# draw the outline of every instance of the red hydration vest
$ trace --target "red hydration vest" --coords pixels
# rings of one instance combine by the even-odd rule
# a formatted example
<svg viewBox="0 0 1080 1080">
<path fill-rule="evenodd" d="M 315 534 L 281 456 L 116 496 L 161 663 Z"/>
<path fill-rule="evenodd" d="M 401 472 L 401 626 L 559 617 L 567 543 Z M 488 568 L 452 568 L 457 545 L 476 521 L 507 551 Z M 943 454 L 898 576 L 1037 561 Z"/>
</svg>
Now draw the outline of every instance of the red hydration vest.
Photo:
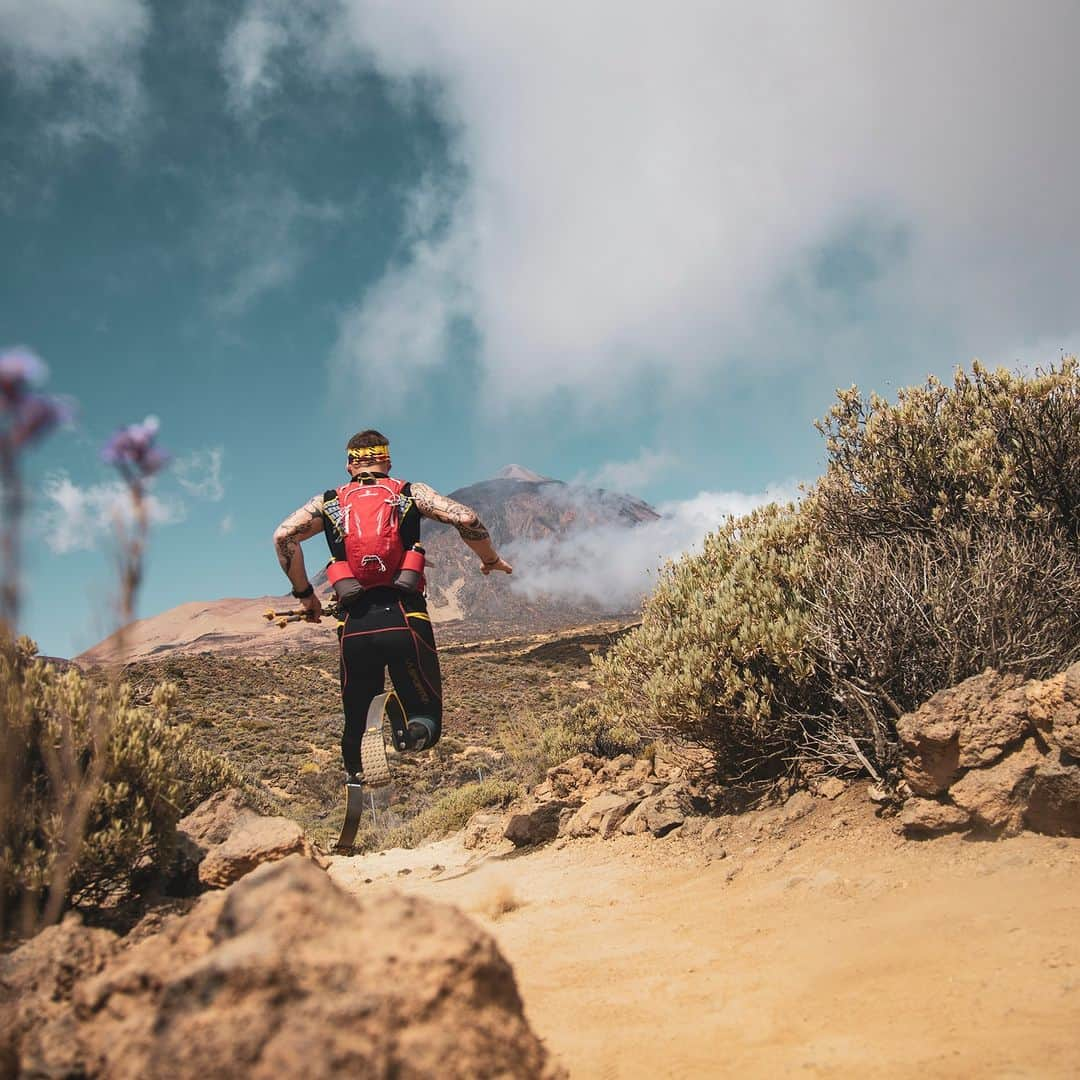
<svg viewBox="0 0 1080 1080">
<path fill-rule="evenodd" d="M 388 477 L 379 477 L 367 482 L 353 481 L 337 489 L 347 565 L 352 575 L 364 589 L 392 584 L 400 568 L 405 552 L 400 535 L 400 521 L 408 499 L 401 494 L 406 482 Z"/>
</svg>

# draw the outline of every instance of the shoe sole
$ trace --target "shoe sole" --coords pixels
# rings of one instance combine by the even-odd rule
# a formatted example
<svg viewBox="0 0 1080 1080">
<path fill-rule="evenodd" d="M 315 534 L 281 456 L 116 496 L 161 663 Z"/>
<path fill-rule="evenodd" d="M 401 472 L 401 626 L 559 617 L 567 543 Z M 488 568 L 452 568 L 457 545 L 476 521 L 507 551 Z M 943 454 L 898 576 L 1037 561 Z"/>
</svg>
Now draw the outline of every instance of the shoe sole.
<svg viewBox="0 0 1080 1080">
<path fill-rule="evenodd" d="M 364 784 L 370 788 L 380 787 L 389 784 L 391 779 L 383 729 L 388 703 L 392 702 L 391 707 L 398 704 L 396 695 L 392 692 L 379 695 L 374 698 L 369 708 L 360 747 L 361 761 Z"/>
</svg>

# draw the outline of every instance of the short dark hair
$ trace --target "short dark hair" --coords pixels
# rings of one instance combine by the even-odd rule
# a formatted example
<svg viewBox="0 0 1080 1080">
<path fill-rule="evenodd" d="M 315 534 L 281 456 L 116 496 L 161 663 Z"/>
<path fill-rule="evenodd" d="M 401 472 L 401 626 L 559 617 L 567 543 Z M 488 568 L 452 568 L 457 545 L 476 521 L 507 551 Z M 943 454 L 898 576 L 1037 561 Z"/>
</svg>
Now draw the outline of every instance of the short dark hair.
<svg viewBox="0 0 1080 1080">
<path fill-rule="evenodd" d="M 347 445 L 347 450 L 356 449 L 364 449 L 369 447 L 386 445 L 389 446 L 389 440 L 386 436 L 374 429 L 367 429 L 352 436 Z"/>
</svg>

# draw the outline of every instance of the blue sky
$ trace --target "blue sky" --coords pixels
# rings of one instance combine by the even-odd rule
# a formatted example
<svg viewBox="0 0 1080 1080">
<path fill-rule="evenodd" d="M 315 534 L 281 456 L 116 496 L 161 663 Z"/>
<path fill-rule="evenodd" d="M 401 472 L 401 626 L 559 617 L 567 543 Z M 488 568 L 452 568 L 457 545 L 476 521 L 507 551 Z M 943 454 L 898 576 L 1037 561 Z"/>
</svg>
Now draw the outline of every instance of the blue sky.
<svg viewBox="0 0 1080 1080">
<path fill-rule="evenodd" d="M 517 461 L 547 475 L 621 487 L 701 523 L 818 474 L 822 448 L 811 422 L 826 411 L 835 387 L 855 382 L 883 393 L 977 357 L 1008 366 L 1052 362 L 1080 340 L 1078 146 L 1071 44 L 1080 38 L 1080 10 L 1072 1 L 939 3 L 776 3 L 763 13 L 728 3 L 494 5 L 452 0 L 389 4 L 367 0 L 189 0 L 0 0 L 0 228 L 6 265 L 0 300 L 0 345 L 28 345 L 51 367 L 50 389 L 79 399 L 79 425 L 35 449 L 25 463 L 35 494 L 28 529 L 26 628 L 48 653 L 74 654 L 112 628 L 111 480 L 96 451 L 114 427 L 155 414 L 178 465 L 157 482 L 158 513 L 141 615 L 191 600 L 279 591 L 282 580 L 268 539 L 276 522 L 311 494 L 339 481 L 347 435 L 370 424 L 392 436 L 397 473 L 451 491 Z"/>
</svg>

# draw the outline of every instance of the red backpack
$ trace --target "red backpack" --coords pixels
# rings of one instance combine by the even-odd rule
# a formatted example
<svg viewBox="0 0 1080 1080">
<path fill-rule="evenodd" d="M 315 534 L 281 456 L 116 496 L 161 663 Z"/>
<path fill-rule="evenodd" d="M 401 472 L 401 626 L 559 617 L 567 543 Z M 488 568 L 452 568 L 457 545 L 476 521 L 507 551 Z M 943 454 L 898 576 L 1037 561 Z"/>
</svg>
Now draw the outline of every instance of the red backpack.
<svg viewBox="0 0 1080 1080">
<path fill-rule="evenodd" d="M 399 529 L 402 513 L 408 501 L 402 492 L 405 482 L 387 477 L 381 477 L 372 482 L 351 482 L 337 489 L 346 558 L 350 571 L 364 589 L 391 584 L 402 563 L 404 551 Z"/>
</svg>

